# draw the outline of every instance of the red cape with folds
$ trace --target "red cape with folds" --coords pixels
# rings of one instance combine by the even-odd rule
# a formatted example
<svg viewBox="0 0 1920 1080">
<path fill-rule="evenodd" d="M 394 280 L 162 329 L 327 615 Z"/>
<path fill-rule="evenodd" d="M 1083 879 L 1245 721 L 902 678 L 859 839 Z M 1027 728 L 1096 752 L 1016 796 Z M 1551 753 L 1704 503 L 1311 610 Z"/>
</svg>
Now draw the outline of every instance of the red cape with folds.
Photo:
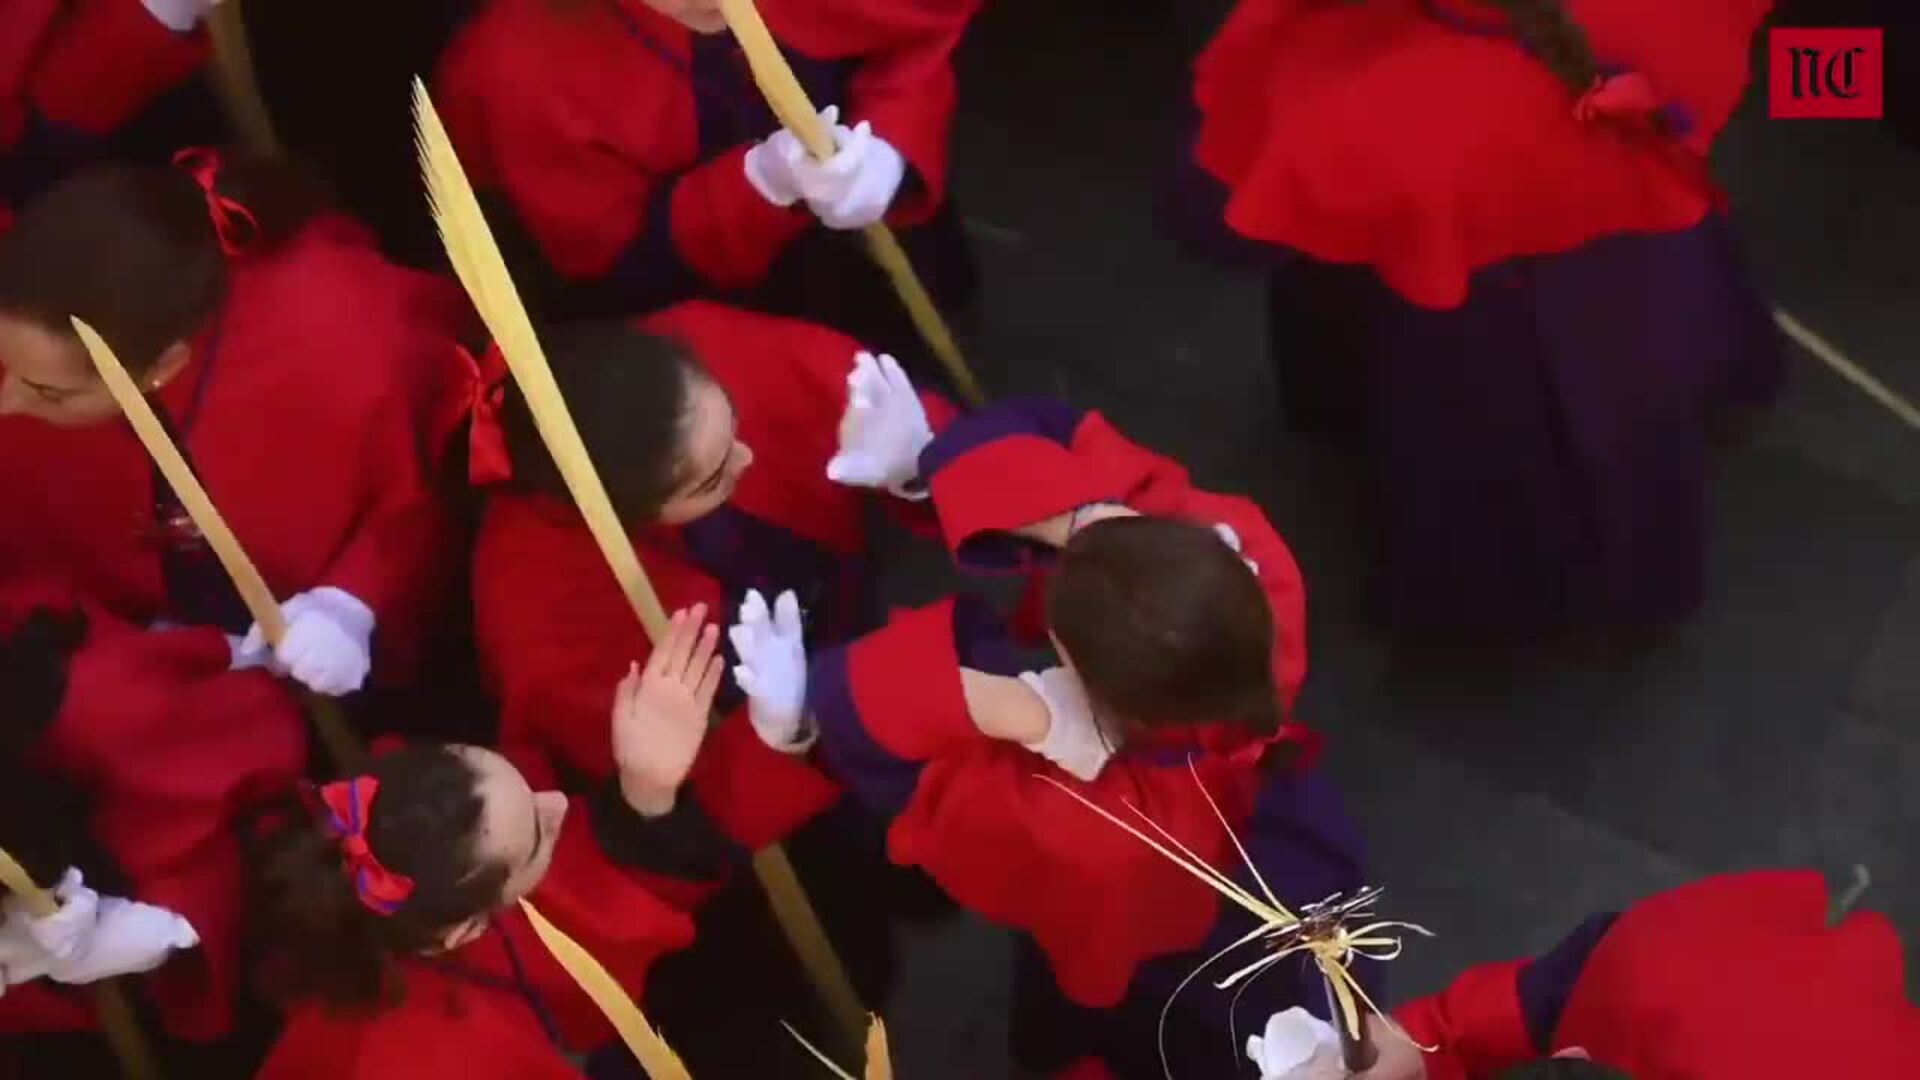
<svg viewBox="0 0 1920 1080">
<path fill-rule="evenodd" d="M 455 342 L 468 317 L 463 299 L 449 283 L 386 263 L 362 228 L 343 217 L 313 221 L 280 249 L 236 262 L 229 299 L 211 328 L 195 342 L 196 358 L 155 397 L 176 421 L 203 394 L 184 447 L 211 496 L 278 598 L 328 584 L 366 601 L 378 616 L 376 673 L 396 664 L 403 671 L 423 642 L 428 617 L 451 584 L 453 523 L 436 481 L 445 448 L 465 410 L 470 381 Z M 165 614 L 165 595 L 158 551 L 143 540 L 152 523 L 152 464 L 124 422 L 68 430 L 21 416 L 0 417 L 0 457 L 17 465 L 0 472 L 0 585 L 28 577 L 61 579 L 123 618 L 143 624 Z"/>
<path fill-rule="evenodd" d="M 1196 66 L 1195 100 L 1203 117 L 1195 149 L 1200 166 L 1228 187 L 1227 224 L 1242 235 L 1332 262 L 1370 265 L 1395 290 L 1417 305 L 1447 309 L 1463 303 L 1472 271 L 1519 256 L 1564 252 L 1611 233 L 1680 230 L 1700 222 L 1716 201 L 1698 157 L 1638 124 L 1576 120 L 1574 95 L 1516 41 L 1488 6 L 1471 0 L 1243 0 Z M 1567 0 L 1600 62 L 1641 71 L 1663 99 L 1687 109 L 1702 146 L 1719 132 L 1747 85 L 1749 44 L 1771 0 Z M 1446 16 L 1491 26 L 1493 33 L 1476 34 L 1449 25 L 1427 9 L 1429 2 Z"/>
<path fill-rule="evenodd" d="M 133 883 L 135 899 L 172 909 L 191 923 L 202 941 L 144 979 L 171 1033 L 186 1039 L 210 1040 L 226 1033 L 240 988 L 245 874 L 234 830 L 239 810 L 256 800 L 282 794 L 300 778 L 307 745 L 300 711 L 284 687 L 262 672 L 229 672 L 230 648 L 221 632 L 203 629 L 148 631 L 122 623 L 89 605 L 90 637 L 70 663 L 66 701 L 44 746 L 46 766 L 69 778 L 94 798 L 93 832 Z M 88 997 L 55 994 L 37 983 L 0 996 L 0 1031 L 60 1030 L 93 1026 Z M 71 611 L 74 601 L 63 590 L 15 587 L 0 598 L 0 624 L 12 624 L 38 606 Z"/>
<path fill-rule="evenodd" d="M 258 1080 L 537 1080 L 579 1080 L 580 1074 L 564 1054 L 589 1052 L 615 1039 L 612 1026 L 540 943 L 526 917 L 517 908 L 498 913 L 488 934 L 443 959 L 494 983 L 486 987 L 433 966 L 407 962 L 399 968 L 404 994 L 399 1002 L 371 1015 L 334 1013 L 315 1004 L 296 1008 Z M 636 1000 L 641 996 L 647 971 L 658 956 L 688 946 L 694 937 L 691 918 L 662 902 L 605 859 L 594 844 L 584 806 L 576 799 L 561 834 L 551 869 L 530 900 L 546 917 L 592 953 Z M 510 935 L 530 988 L 552 1015 L 566 1046 L 554 1047 L 526 999 L 508 989 L 515 972 L 501 935 Z"/>
<path fill-rule="evenodd" d="M 1548 1052 L 1580 1047 L 1597 1062 L 1648 1080 L 1802 1080 L 1807 1077 L 1887 1077 L 1906 1074 L 1920 1057 L 1920 1011 L 1907 1000 L 1902 945 L 1890 922 L 1878 914 L 1856 913 L 1834 928 L 1827 925 L 1828 897 L 1822 877 L 1812 872 L 1763 872 L 1710 878 L 1652 898 L 1623 913 L 1593 949 L 1567 998 Z M 1473 968 L 1440 994 L 1411 1003 L 1395 1013 L 1417 1041 L 1440 1048 L 1427 1059 L 1430 1080 L 1479 1080 L 1544 1054 L 1528 1034 L 1516 986 L 1517 963 Z"/>
</svg>

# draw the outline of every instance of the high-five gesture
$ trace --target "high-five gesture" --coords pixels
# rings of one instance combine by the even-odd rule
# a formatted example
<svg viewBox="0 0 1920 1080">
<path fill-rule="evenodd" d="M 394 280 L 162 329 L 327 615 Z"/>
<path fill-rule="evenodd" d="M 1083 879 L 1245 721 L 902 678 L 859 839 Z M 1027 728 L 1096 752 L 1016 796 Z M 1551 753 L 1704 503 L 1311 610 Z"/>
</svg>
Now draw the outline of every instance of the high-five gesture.
<svg viewBox="0 0 1920 1080">
<path fill-rule="evenodd" d="M 839 430 L 839 450 L 827 465 L 827 478 L 846 486 L 887 489 L 898 493 L 918 475 L 920 453 L 934 438 L 926 411 L 913 385 L 893 356 L 858 353 L 848 379 L 848 399 Z"/>
<path fill-rule="evenodd" d="M 612 742 L 622 790 L 629 804 L 641 813 L 656 816 L 669 812 L 704 740 L 711 708 L 724 668 L 724 659 L 717 652 L 718 626 L 707 622 L 704 604 L 673 614 L 667 636 L 656 644 L 644 668 L 636 664 L 616 688 L 612 712 Z"/>
<path fill-rule="evenodd" d="M 734 671 L 736 683 L 749 699 L 749 718 L 757 734 L 770 747 L 788 753 L 802 753 L 810 747 L 817 733 L 811 728 L 805 713 L 808 670 L 802 616 L 794 592 L 781 592 L 771 610 L 760 592 L 750 589 L 741 608 L 738 622 L 728 631 L 739 661 Z"/>
</svg>

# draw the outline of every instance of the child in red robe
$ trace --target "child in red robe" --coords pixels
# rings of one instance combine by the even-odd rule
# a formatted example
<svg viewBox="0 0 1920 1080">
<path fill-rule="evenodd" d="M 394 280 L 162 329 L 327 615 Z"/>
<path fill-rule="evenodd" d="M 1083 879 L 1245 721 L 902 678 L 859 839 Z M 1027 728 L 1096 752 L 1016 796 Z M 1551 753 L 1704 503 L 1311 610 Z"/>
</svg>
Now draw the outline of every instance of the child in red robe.
<svg viewBox="0 0 1920 1080">
<path fill-rule="evenodd" d="M 697 609 L 675 614 L 670 637 L 610 695 L 617 772 L 585 797 L 538 789 L 500 754 L 475 746 L 416 747 L 378 758 L 368 775 L 324 786 L 263 838 L 254 854 L 267 984 L 293 1006 L 286 1030 L 259 1074 L 262 1080 L 352 1080 L 403 1076 L 427 1080 L 560 1080 L 582 1076 L 576 1060 L 612 1042 L 613 1027 L 537 938 L 517 902 L 524 899 L 585 948 L 637 999 L 653 959 L 692 940 L 689 917 L 642 888 L 620 866 L 639 865 L 658 877 L 711 877 L 733 856 L 710 822 L 679 790 L 706 736 L 708 713 L 723 670 L 715 630 Z"/>
<path fill-rule="evenodd" d="M 1363 885 L 1363 847 L 1334 790 L 1311 768 L 1316 739 L 1288 716 L 1305 671 L 1304 590 L 1289 549 L 1251 501 L 1196 490 L 1181 466 L 1127 441 L 1102 417 L 1050 401 L 1024 401 L 957 420 L 903 467 L 927 481 L 945 539 L 962 566 L 1031 574 L 1028 644 L 1050 639 L 1061 663 L 1038 671 L 1023 664 L 1005 627 L 963 599 L 897 615 L 884 629 L 806 661 L 797 604 L 751 597 L 733 634 L 760 729 L 799 753 L 815 728 L 826 760 L 868 808 L 888 819 L 893 861 L 921 867 L 966 908 L 1029 934 L 1014 1010 L 1016 1054 L 1027 1068 L 1053 1071 L 1090 1052 L 1121 1076 L 1158 1074 L 1160 1011 L 1190 971 L 1252 927 L 1204 886 L 1058 789 L 1063 785 L 1132 822 L 1132 804 L 1207 861 L 1251 884 L 1227 831 L 1230 826 L 1286 903 L 1299 905 Z M 1204 1073 L 1209 1062 L 1229 1070 L 1238 1053 L 1222 1020 L 1235 1010 L 1203 988 L 1176 999 L 1165 1030 L 1168 1057 Z M 1290 1002 L 1325 1008 L 1311 972 L 1285 968 L 1245 996 L 1246 1023 Z M 876 382 L 858 389 L 852 426 L 898 426 L 887 414 L 914 410 L 910 396 Z M 1077 1076 L 1104 1075 L 1086 1061 Z"/>
<path fill-rule="evenodd" d="M 1532 960 L 1487 965 L 1465 972 L 1448 989 L 1395 1011 L 1411 1039 L 1435 1050 L 1425 1054 L 1375 1020 L 1372 1030 L 1382 1058 L 1363 1080 L 1794 1080 L 1810 1077 L 1889 1077 L 1909 1075 L 1920 1058 L 1920 1011 L 1909 1001 L 1901 943 L 1887 918 L 1861 912 L 1833 921 L 1823 880 L 1812 872 L 1760 872 L 1711 878 L 1648 899 L 1620 914 L 1594 916 L 1552 950 Z M 1335 1080 L 1348 1074 L 1337 1069 L 1289 1073 L 1273 1080 Z"/>
<path fill-rule="evenodd" d="M 236 824 L 248 806 L 290 790 L 306 761 L 300 713 L 285 690 L 262 672 L 231 672 L 231 641 L 215 629 L 145 630 L 47 589 L 30 595 L 11 590 L 6 608 L 26 616 L 0 618 L 0 700 L 6 713 L 0 843 L 64 904 L 60 916 L 39 921 L 10 902 L 0 930 L 0 1030 L 15 1035 L 91 1030 L 97 1021 L 83 984 L 112 975 L 148 973 L 128 985 L 153 1003 L 168 1035 L 207 1042 L 230 1031 L 239 994 L 245 884 Z"/>
<path fill-rule="evenodd" d="M 4 233 L 14 213 L 37 193 L 90 158 L 112 134 L 201 69 L 208 53 L 206 36 L 199 29 L 215 0 L 10 0 L 0 11 L 0 233 Z"/>
<path fill-rule="evenodd" d="M 450 46 L 435 80 L 438 103 L 477 186 L 499 197 L 566 285 L 563 308 L 574 313 L 636 313 L 699 295 L 818 321 L 909 359 L 919 357 L 920 341 L 854 232 L 879 220 L 893 223 L 931 291 L 950 311 L 963 305 L 972 291 L 972 261 L 947 196 L 948 136 L 957 93 L 950 59 L 979 0 L 936 0 L 908 5 L 870 0 L 768 0 L 757 6 L 816 106 L 838 108 L 828 119 L 840 150 L 831 163 L 817 165 L 772 117 L 712 0 L 491 0 Z"/>
<path fill-rule="evenodd" d="M 322 694 L 346 694 L 365 682 L 374 652 L 403 675 L 424 643 L 426 617 L 440 601 L 453 534 L 437 485 L 443 448 L 465 410 L 472 383 L 453 336 L 465 327 L 465 306 L 450 284 L 385 263 L 358 225 L 302 204 L 298 187 L 273 166 L 233 163 L 201 151 L 183 155 L 175 167 L 104 166 L 73 177 L 37 201 L 0 244 L 0 455 L 17 464 L 0 477 L 0 581 L 47 578 L 70 582 L 79 593 L 131 622 L 213 626 L 244 635 L 252 622 L 217 561 L 119 413 L 68 322 L 76 314 L 98 329 L 142 388 L 276 596 L 281 597 L 290 632 L 270 659 L 256 636 L 247 649 Z"/>
<path fill-rule="evenodd" d="M 1747 85 L 1749 47 L 1768 0 L 1653 3 L 1617 0 L 1243 0 L 1196 65 L 1197 130 L 1182 204 L 1229 254 L 1274 268 L 1272 335 L 1288 405 L 1299 426 L 1364 440 L 1386 558 L 1378 598 L 1384 621 L 1403 635 L 1506 639 L 1585 629 L 1636 632 L 1687 617 L 1704 599 L 1706 467 L 1711 432 L 1727 413 L 1768 403 L 1781 376 L 1782 352 L 1733 242 L 1705 156 Z"/>
</svg>

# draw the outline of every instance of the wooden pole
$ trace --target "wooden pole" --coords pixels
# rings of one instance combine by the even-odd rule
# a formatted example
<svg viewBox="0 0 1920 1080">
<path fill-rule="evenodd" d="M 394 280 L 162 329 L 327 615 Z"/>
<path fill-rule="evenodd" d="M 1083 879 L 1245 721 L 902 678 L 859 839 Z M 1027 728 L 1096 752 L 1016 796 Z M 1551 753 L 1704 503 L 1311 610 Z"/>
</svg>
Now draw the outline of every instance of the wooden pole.
<svg viewBox="0 0 1920 1080">
<path fill-rule="evenodd" d="M 423 82 L 415 81 L 415 108 L 422 163 L 434 216 L 452 265 L 511 369 L 539 432 L 567 487 L 649 639 L 657 641 L 666 633 L 668 621 L 570 415 L 533 326 L 468 179 Z M 866 1025 L 866 1013 L 784 851 L 776 845 L 755 853 L 753 866 L 776 917 L 816 989 L 836 1019 L 845 1025 L 850 1045 L 857 1045 Z"/>
<path fill-rule="evenodd" d="M 246 30 L 241 0 L 221 0 L 207 16 L 207 28 L 213 47 L 211 73 L 215 90 L 242 144 L 258 153 L 275 156 L 281 151 L 270 114 L 260 92 L 250 42 Z"/>
<path fill-rule="evenodd" d="M 124 1076 L 131 1080 L 160 1080 L 162 1074 L 152 1050 L 139 1026 L 136 1015 L 122 985 L 115 979 L 92 984 L 96 1008 L 103 1032 Z M 40 888 L 10 854 L 0 848 L 0 887 L 20 897 L 28 912 L 35 917 L 47 917 L 58 912 L 59 904 L 51 894 Z"/>
<path fill-rule="evenodd" d="M 77 318 L 71 320 L 96 369 L 144 447 L 178 497 L 189 516 L 233 582 L 240 597 L 257 624 L 270 647 L 277 647 L 287 630 L 278 602 L 145 398 L 105 340 L 87 323 Z M 367 753 L 331 699 L 303 690 L 300 695 L 313 724 L 337 767 L 347 773 L 362 771 Z"/>
<path fill-rule="evenodd" d="M 774 40 L 752 0 L 719 0 L 719 7 L 747 59 L 756 82 L 777 119 L 820 161 L 830 160 L 838 150 L 834 140 Z M 884 222 L 877 222 L 863 231 L 871 256 L 888 276 L 917 330 L 948 372 L 965 403 L 977 407 L 985 404 L 985 396 L 951 332 L 896 237 Z"/>
</svg>

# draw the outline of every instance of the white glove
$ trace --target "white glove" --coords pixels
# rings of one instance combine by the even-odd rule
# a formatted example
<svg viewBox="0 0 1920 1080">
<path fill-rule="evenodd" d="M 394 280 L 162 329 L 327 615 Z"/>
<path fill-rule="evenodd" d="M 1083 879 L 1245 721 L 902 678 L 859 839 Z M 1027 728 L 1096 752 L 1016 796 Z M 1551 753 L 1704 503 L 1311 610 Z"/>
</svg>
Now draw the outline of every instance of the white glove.
<svg viewBox="0 0 1920 1080">
<path fill-rule="evenodd" d="M 1095 720 L 1083 686 L 1071 671 L 1063 667 L 1054 667 L 1039 673 L 1024 672 L 1019 679 L 1040 696 L 1049 713 L 1049 727 L 1046 735 L 1040 742 L 1023 744 L 1083 782 L 1092 782 L 1114 751 L 1108 739 Z"/>
<path fill-rule="evenodd" d="M 1242 543 L 1236 531 L 1230 525 L 1223 523 L 1214 525 L 1214 530 L 1220 538 L 1236 555 L 1242 552 Z M 1254 560 L 1243 555 L 1241 560 L 1257 577 L 1260 571 L 1259 564 Z"/>
<path fill-rule="evenodd" d="M 20 921 L 37 948 L 50 960 L 61 960 L 78 952 L 95 925 L 100 899 L 95 891 L 85 886 L 83 876 L 77 868 L 69 867 L 52 893 L 61 906 L 55 914 L 46 916 L 30 915 L 22 897 L 10 894 L 1 906 L 9 922 Z"/>
<path fill-rule="evenodd" d="M 790 208 L 804 196 L 796 174 L 796 166 L 811 159 L 808 151 L 789 130 L 782 128 L 748 150 L 744 160 L 745 175 L 750 185 L 769 203 L 780 208 Z"/>
<path fill-rule="evenodd" d="M 920 453 L 934 438 L 924 406 L 909 379 L 893 357 L 862 352 L 855 356 L 853 369 L 848 377 L 848 402 L 839 426 L 839 451 L 827 464 L 827 478 L 845 486 L 884 489 L 911 498 L 925 498 L 924 494 L 907 494 L 903 488 L 917 478 Z"/>
<path fill-rule="evenodd" d="M 1249 1036 L 1246 1055 L 1260 1070 L 1261 1080 L 1315 1080 L 1323 1076 L 1344 1076 L 1347 1072 L 1340 1064 L 1340 1047 L 1338 1034 L 1331 1025 L 1297 1006 L 1269 1017 L 1263 1035 Z"/>
<path fill-rule="evenodd" d="M 85 984 L 121 975 L 142 973 L 154 970 L 164 964 L 174 951 L 197 946 L 200 938 L 185 918 L 167 909 L 115 897 L 100 898 L 93 933 L 72 956 L 52 960 L 47 974 L 55 981 L 68 984 Z"/>
<path fill-rule="evenodd" d="M 858 230 L 879 221 L 890 207 L 906 175 L 906 163 L 896 147 L 872 132 L 870 123 L 863 121 L 851 129 L 838 123 L 838 108 L 831 106 L 820 114 L 832 133 L 837 150 L 833 158 L 822 163 L 808 156 L 792 163 L 794 178 L 812 210 L 831 230 Z"/>
<path fill-rule="evenodd" d="M 809 672 L 798 600 L 791 590 L 778 595 L 772 613 L 759 590 L 750 590 L 741 606 L 739 621 L 728 632 L 739 662 L 734 669 L 735 682 L 749 700 L 749 718 L 758 736 L 771 748 L 791 755 L 808 751 L 819 735 L 804 711 Z"/>
<path fill-rule="evenodd" d="M 334 587 L 321 587 L 298 595 L 281 606 L 288 631 L 268 663 L 275 672 L 288 675 L 318 693 L 338 697 L 362 688 L 371 668 L 370 647 L 375 618 L 371 610 L 352 594 Z M 268 655 L 262 634 L 257 623 L 235 651 L 234 669 L 255 666 Z"/>
<path fill-rule="evenodd" d="M 119 975 L 150 971 L 162 965 L 173 951 L 198 945 L 198 935 L 184 918 L 166 909 L 113 897 L 101 897 L 85 885 L 78 869 L 69 869 L 54 894 L 62 902 L 59 912 L 45 917 L 30 916 L 19 897 L 9 897 L 4 906 L 8 927 L 21 926 L 40 957 L 27 955 L 16 937 L 0 953 L 6 957 L 6 982 L 12 986 L 42 974 L 67 984 L 84 984 Z"/>
<path fill-rule="evenodd" d="M 0 919 L 0 996 L 4 996 L 7 991 L 45 976 L 49 969 L 49 959 L 30 934 L 30 920 L 23 916 Z"/>
<path fill-rule="evenodd" d="M 211 11 L 220 0 L 142 0 L 143 5 L 157 22 L 177 33 L 191 32 Z"/>
</svg>

